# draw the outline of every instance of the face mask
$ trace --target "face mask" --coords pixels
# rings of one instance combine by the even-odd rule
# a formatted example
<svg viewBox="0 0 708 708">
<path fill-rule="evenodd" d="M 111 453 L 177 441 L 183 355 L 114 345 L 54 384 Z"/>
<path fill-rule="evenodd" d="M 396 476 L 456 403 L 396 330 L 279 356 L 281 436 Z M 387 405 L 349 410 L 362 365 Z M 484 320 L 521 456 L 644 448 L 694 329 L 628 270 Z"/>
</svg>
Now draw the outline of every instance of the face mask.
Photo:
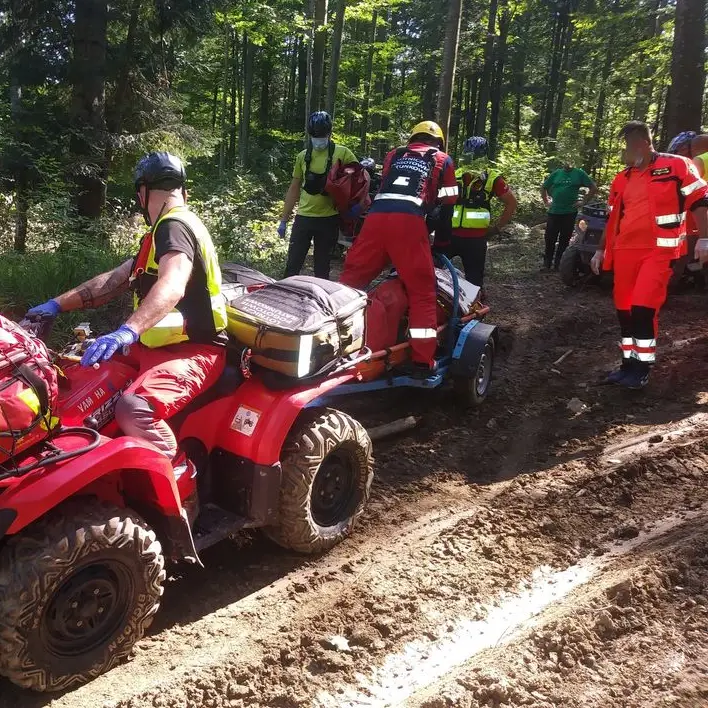
<svg viewBox="0 0 708 708">
<path fill-rule="evenodd" d="M 312 137 L 311 139 L 312 145 L 314 150 L 323 150 L 327 148 L 329 144 L 329 138 L 325 137 L 326 138 L 318 138 Z"/>
</svg>

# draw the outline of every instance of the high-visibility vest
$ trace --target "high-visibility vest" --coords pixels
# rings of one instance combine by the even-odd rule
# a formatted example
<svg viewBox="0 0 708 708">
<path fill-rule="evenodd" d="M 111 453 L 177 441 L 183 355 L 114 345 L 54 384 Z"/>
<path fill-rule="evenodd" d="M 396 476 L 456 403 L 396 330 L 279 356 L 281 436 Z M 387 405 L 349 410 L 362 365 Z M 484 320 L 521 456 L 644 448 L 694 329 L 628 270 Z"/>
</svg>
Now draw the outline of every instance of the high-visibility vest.
<svg viewBox="0 0 708 708">
<path fill-rule="evenodd" d="M 703 170 L 701 176 L 705 177 L 708 172 L 708 151 L 699 155 L 697 155 L 694 159 L 700 159 L 703 166 Z"/>
<path fill-rule="evenodd" d="M 472 174 L 463 168 L 456 170 L 458 181 L 459 197 L 454 207 L 452 221 L 452 228 L 475 229 L 485 229 L 489 227 L 491 220 L 491 200 L 494 184 L 497 178 L 501 176 L 500 172 L 493 170 L 478 175 Z M 471 174 L 472 178 L 467 186 L 464 185 L 464 178 L 465 174 Z M 481 181 L 483 183 L 481 189 L 473 189 L 474 184 Z"/>
<path fill-rule="evenodd" d="M 697 168 L 689 159 L 680 156 L 660 153 L 655 153 L 649 166 L 649 208 L 654 230 L 652 241 L 656 248 L 670 257 L 677 258 L 685 254 L 686 219 L 687 211 L 699 200 L 706 197 L 706 182 L 698 174 Z M 624 193 L 634 168 L 627 168 L 618 174 L 613 181 L 610 191 L 609 208 L 610 213 L 605 231 L 606 237 L 604 268 L 609 269 L 611 265 L 614 242 L 618 234 L 624 207 L 623 202 Z"/>
<path fill-rule="evenodd" d="M 215 334 L 224 330 L 227 323 L 225 300 L 221 292 L 221 273 L 215 248 L 208 231 L 198 216 L 185 207 L 176 207 L 161 217 L 150 231 L 143 238 L 138 255 L 134 261 L 130 279 L 134 292 L 134 309 L 137 309 L 158 275 L 158 264 L 155 259 L 155 248 L 153 234 L 161 223 L 167 220 L 175 220 L 183 224 L 195 239 L 197 247 L 194 267 L 203 267 L 205 273 L 211 313 Z M 177 307 L 154 326 L 141 335 L 140 340 L 146 347 L 155 348 L 189 341 L 187 321 Z"/>
</svg>

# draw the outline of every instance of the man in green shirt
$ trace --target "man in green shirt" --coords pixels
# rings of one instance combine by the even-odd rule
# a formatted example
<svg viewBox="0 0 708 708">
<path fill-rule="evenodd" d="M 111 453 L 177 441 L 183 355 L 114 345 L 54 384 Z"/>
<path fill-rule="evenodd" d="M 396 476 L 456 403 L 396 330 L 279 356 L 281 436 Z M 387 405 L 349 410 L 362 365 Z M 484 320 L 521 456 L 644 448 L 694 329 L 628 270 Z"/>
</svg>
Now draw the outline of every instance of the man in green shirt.
<svg viewBox="0 0 708 708">
<path fill-rule="evenodd" d="M 325 111 L 317 111 L 310 116 L 308 123 L 309 140 L 307 149 L 299 153 L 295 161 L 292 180 L 286 196 L 278 232 L 281 238 L 285 238 L 288 221 L 297 203 L 298 212 L 293 223 L 284 278 L 299 274 L 304 264 L 310 245 L 314 240 L 314 276 L 329 279 L 331 254 L 339 234 L 339 215 L 332 199 L 324 193 L 328 174 L 333 164 L 338 161 L 343 165 L 358 161 L 353 152 L 344 146 L 335 144 L 331 139 L 332 120 Z"/>
<path fill-rule="evenodd" d="M 549 271 L 552 265 L 557 271 L 562 256 L 569 243 L 574 228 L 578 207 L 590 200 L 598 191 L 595 183 L 584 170 L 572 167 L 567 161 L 563 167 L 554 171 L 547 177 L 542 186 L 541 193 L 544 204 L 549 207 L 545 233 L 545 250 L 543 271 Z M 579 201 L 579 192 L 582 187 L 587 187 L 589 191 L 583 200 Z"/>
</svg>

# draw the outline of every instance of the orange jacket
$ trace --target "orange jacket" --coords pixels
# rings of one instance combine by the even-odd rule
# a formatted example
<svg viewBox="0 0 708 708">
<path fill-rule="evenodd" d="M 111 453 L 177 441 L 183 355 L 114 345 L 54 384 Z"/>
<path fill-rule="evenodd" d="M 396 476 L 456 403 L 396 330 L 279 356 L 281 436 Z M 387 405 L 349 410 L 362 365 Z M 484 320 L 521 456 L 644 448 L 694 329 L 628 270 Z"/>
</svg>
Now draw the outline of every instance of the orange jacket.
<svg viewBox="0 0 708 708">
<path fill-rule="evenodd" d="M 654 225 L 657 251 L 668 255 L 672 258 L 677 258 L 686 253 L 686 212 L 708 196 L 708 184 L 701 178 L 692 162 L 684 157 L 660 153 L 655 153 L 649 166 L 650 174 L 650 205 L 652 221 Z M 605 255 L 603 266 L 605 270 L 611 270 L 613 257 L 614 243 L 619 232 L 623 211 L 623 195 L 634 168 L 630 167 L 617 174 L 612 183 L 608 202 L 610 213 L 605 232 Z"/>
</svg>

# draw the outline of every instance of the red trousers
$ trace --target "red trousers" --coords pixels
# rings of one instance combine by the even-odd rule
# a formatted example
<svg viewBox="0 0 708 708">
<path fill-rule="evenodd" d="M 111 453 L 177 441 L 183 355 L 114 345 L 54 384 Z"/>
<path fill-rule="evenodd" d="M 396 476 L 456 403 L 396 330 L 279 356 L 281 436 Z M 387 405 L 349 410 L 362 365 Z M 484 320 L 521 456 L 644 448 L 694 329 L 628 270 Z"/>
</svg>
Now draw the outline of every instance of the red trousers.
<svg viewBox="0 0 708 708">
<path fill-rule="evenodd" d="M 126 390 L 116 406 L 115 413 L 116 422 L 124 433 L 147 440 L 171 458 L 177 451 L 177 443 L 173 432 L 165 421 L 183 409 L 190 401 L 217 381 L 224 369 L 226 357 L 226 347 L 186 343 L 151 349 L 140 344 L 131 346 L 128 358 L 139 364 L 139 376 Z"/>
<path fill-rule="evenodd" d="M 425 217 L 403 213 L 376 213 L 367 215 L 362 229 L 346 258 L 340 282 L 355 288 L 365 288 L 386 267 L 392 263 L 405 287 L 409 302 L 409 340 L 411 345 L 413 361 L 432 366 L 437 346 L 436 280 Z"/>
<path fill-rule="evenodd" d="M 666 299 L 668 284 L 672 274 L 671 265 L 671 257 L 652 248 L 647 249 L 616 249 L 613 254 L 614 284 L 614 300 L 622 333 L 622 347 L 623 359 L 633 359 L 652 364 L 655 360 L 659 312 Z"/>
</svg>

